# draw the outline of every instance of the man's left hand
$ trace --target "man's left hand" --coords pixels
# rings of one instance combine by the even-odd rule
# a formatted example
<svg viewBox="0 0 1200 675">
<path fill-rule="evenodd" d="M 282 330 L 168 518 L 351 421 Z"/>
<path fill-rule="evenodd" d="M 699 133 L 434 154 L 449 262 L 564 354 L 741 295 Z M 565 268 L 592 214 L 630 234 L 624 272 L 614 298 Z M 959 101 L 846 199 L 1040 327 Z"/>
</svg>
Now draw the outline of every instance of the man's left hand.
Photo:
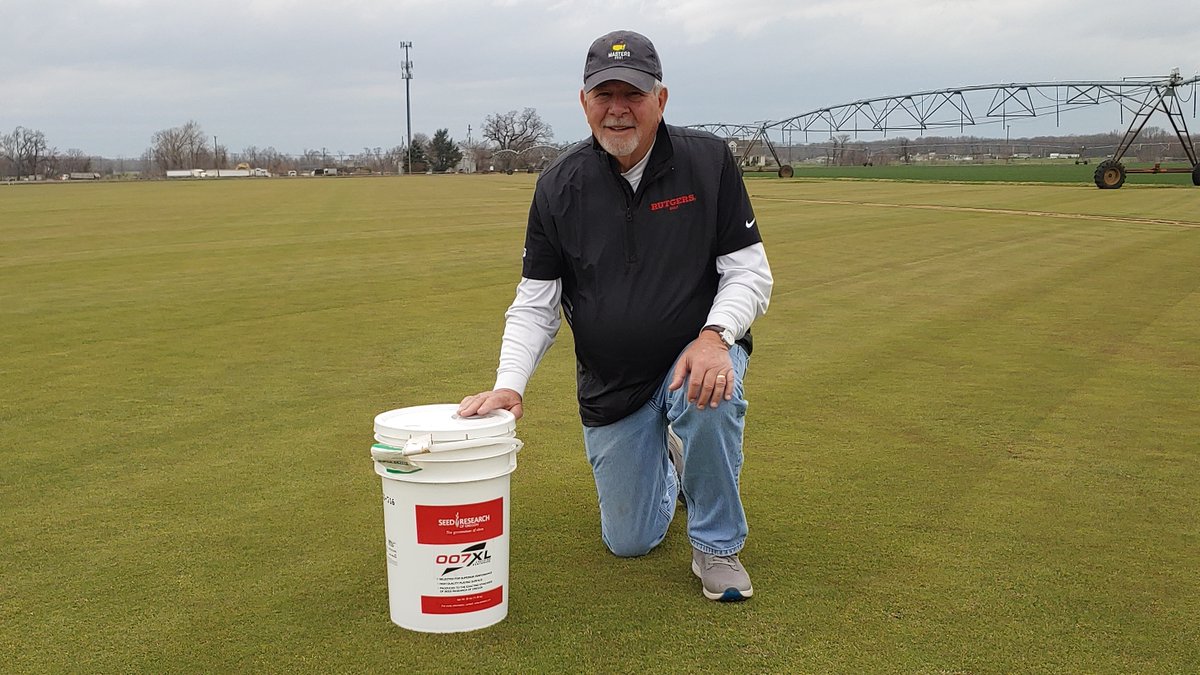
<svg viewBox="0 0 1200 675">
<path fill-rule="evenodd" d="M 702 409 L 707 406 L 714 408 L 723 400 L 731 400 L 734 392 L 736 375 L 728 349 L 717 333 L 705 330 L 684 351 L 676 363 L 673 379 L 669 386 L 670 391 L 678 390 L 687 380 L 687 400 Z"/>
</svg>

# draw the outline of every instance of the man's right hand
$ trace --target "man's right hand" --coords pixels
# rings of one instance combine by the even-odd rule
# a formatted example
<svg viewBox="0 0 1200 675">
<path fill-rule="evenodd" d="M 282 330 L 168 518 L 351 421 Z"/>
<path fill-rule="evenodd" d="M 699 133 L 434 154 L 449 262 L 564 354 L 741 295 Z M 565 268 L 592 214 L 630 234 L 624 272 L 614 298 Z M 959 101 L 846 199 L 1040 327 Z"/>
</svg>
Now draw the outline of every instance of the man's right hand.
<svg viewBox="0 0 1200 675">
<path fill-rule="evenodd" d="M 504 388 L 484 392 L 471 396 L 465 397 L 461 402 L 457 412 L 460 417 L 468 417 L 486 414 L 495 410 L 502 409 L 512 412 L 517 420 L 523 416 L 523 400 L 521 395 L 513 390 Z"/>
</svg>

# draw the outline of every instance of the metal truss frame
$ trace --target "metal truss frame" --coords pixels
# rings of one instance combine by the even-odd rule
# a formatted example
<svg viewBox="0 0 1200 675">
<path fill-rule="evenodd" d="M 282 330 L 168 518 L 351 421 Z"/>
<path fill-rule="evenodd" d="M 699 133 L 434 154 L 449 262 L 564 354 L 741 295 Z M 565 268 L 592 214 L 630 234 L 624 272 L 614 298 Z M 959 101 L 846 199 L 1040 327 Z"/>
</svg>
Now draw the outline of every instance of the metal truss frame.
<svg viewBox="0 0 1200 675">
<path fill-rule="evenodd" d="M 823 107 L 780 120 L 743 124 L 713 123 L 689 125 L 745 144 L 742 148 L 743 161 L 760 142 L 767 148 L 779 166 L 781 175 L 792 173 L 780 160 L 769 138 L 773 132 L 788 138 L 800 132 L 808 143 L 810 133 L 832 136 L 836 133 L 881 133 L 949 129 L 995 123 L 1007 126 L 1010 119 L 1031 118 L 1053 114 L 1057 123 L 1062 113 L 1085 107 L 1114 103 L 1120 105 L 1122 122 L 1127 111 L 1132 117 L 1131 125 L 1111 161 L 1118 162 L 1156 110 L 1166 113 L 1193 167 L 1200 166 L 1184 119 L 1183 104 L 1191 101 L 1195 118 L 1197 111 L 1197 85 L 1200 75 L 1184 80 L 1176 70 L 1168 77 L 1132 78 L 1115 81 L 1076 81 L 1011 83 L 965 86 L 865 99 L 835 106 Z M 1186 87 L 1190 87 L 1190 99 L 1182 97 Z"/>
</svg>

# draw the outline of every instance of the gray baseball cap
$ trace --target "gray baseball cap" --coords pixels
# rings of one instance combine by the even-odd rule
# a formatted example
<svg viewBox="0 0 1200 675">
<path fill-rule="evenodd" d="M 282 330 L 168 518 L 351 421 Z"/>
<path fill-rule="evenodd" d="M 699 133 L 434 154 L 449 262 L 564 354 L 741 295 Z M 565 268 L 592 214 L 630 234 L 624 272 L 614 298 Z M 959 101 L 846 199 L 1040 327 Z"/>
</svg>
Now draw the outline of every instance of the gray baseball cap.
<svg viewBox="0 0 1200 675">
<path fill-rule="evenodd" d="M 605 81 L 618 80 L 632 85 L 645 92 L 651 91 L 656 80 L 662 81 L 662 68 L 656 49 L 649 39 L 638 33 L 626 30 L 619 30 L 607 34 L 595 40 L 588 51 L 584 71 L 584 91 L 588 92 Z"/>
</svg>

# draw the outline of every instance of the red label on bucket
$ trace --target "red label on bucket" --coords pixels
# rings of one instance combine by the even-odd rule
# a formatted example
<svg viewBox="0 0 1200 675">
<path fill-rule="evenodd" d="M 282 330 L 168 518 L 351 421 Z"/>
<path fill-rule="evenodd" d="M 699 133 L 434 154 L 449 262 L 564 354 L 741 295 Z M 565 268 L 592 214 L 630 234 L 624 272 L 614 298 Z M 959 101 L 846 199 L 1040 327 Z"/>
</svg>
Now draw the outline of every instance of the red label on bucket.
<svg viewBox="0 0 1200 675">
<path fill-rule="evenodd" d="M 498 587 L 489 591 L 467 595 L 453 596 L 421 596 L 422 613 L 429 614 L 458 614 L 479 611 L 500 605 L 503 601 L 503 587 Z"/>
<path fill-rule="evenodd" d="M 503 535 L 503 497 L 489 501 L 462 505 L 436 506 L 415 505 L 417 540 L 419 544 L 443 545 L 483 541 Z"/>
</svg>

